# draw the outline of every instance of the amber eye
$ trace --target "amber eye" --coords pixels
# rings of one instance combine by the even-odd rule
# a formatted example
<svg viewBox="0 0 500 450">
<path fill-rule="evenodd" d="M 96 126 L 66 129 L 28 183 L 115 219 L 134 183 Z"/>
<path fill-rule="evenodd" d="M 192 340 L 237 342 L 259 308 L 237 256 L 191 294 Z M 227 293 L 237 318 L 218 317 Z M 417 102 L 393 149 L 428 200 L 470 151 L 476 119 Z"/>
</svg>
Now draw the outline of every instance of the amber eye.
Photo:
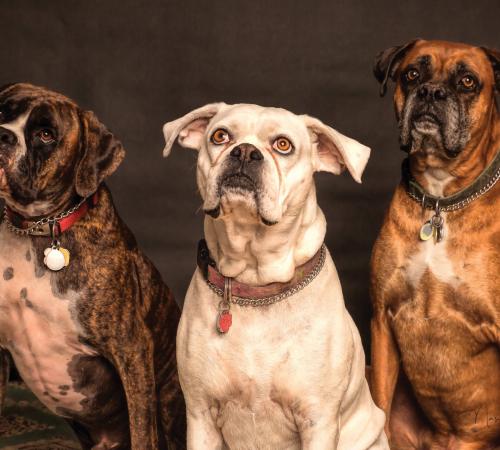
<svg viewBox="0 0 500 450">
<path fill-rule="evenodd" d="M 228 132 L 224 129 L 220 128 L 216 130 L 215 130 L 211 137 L 211 140 L 214 144 L 219 145 L 226 143 L 230 141 L 230 137 Z"/>
<path fill-rule="evenodd" d="M 282 154 L 288 154 L 293 150 L 293 146 L 289 139 L 285 137 L 278 137 L 273 143 L 272 147 L 277 151 Z"/>
<path fill-rule="evenodd" d="M 470 89 L 474 88 L 476 84 L 476 83 L 473 77 L 469 76 L 464 76 L 460 81 L 460 82 L 465 88 Z"/>
<path fill-rule="evenodd" d="M 417 79 L 420 75 L 419 72 L 415 69 L 411 69 L 406 72 L 406 79 L 409 81 L 413 81 Z"/>
<path fill-rule="evenodd" d="M 38 134 L 38 136 L 43 144 L 49 144 L 55 141 L 55 137 L 53 133 L 50 129 L 42 129 Z"/>
</svg>

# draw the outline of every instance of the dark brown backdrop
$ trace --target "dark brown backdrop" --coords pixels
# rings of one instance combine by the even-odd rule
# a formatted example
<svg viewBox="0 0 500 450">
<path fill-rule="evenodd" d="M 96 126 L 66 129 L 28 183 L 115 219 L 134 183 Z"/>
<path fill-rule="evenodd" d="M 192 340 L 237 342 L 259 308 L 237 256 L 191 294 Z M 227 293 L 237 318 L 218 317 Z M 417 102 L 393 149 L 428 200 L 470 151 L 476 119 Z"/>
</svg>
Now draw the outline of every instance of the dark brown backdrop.
<svg viewBox="0 0 500 450">
<path fill-rule="evenodd" d="M 168 159 L 162 160 L 162 125 L 196 107 L 212 101 L 247 102 L 284 107 L 296 112 L 313 115 L 374 149 L 362 185 L 358 185 L 346 174 L 338 178 L 324 173 L 317 176 L 319 202 L 328 220 L 327 242 L 339 270 L 347 305 L 367 345 L 369 332 L 368 266 L 370 251 L 393 190 L 398 181 L 400 162 L 404 155 L 398 149 L 396 128 L 390 96 L 380 101 L 377 86 L 370 69 L 376 52 L 416 37 L 447 39 L 500 47 L 500 0 L 338 1 L 216 0 L 146 1 L 116 0 L 100 1 L 0 1 L 0 84 L 15 81 L 27 81 L 63 92 L 85 108 L 94 110 L 125 144 L 128 157 L 109 182 L 120 212 L 181 302 L 195 266 L 196 243 L 202 235 L 202 216 L 195 181 L 195 153 L 176 147 Z"/>
</svg>

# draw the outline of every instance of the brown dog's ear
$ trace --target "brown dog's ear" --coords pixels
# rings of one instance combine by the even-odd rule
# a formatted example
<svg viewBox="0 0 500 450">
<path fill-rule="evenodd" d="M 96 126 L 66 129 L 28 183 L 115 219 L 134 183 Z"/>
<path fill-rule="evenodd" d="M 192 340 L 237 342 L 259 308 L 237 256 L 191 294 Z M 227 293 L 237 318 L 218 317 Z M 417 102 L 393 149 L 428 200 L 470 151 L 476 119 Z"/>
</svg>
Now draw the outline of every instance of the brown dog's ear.
<svg viewBox="0 0 500 450">
<path fill-rule="evenodd" d="M 77 193 L 82 197 L 87 197 L 95 192 L 103 180 L 114 172 L 123 160 L 125 155 L 125 151 L 121 143 L 114 136 L 97 118 L 93 112 L 89 111 L 81 111 L 79 114 L 81 125 L 81 142 L 83 155 L 77 166 L 75 186 Z"/>
<path fill-rule="evenodd" d="M 380 90 L 380 96 L 384 96 L 387 90 L 387 83 L 390 78 L 394 80 L 394 77 L 402 59 L 406 53 L 410 50 L 419 39 L 415 39 L 405 44 L 389 48 L 379 53 L 375 59 L 373 70 L 375 77 L 381 85 Z"/>
<path fill-rule="evenodd" d="M 493 70 L 495 79 L 495 85 L 497 92 L 500 92 L 500 50 L 487 48 L 485 47 L 481 47 L 488 57 L 492 65 Z"/>
</svg>

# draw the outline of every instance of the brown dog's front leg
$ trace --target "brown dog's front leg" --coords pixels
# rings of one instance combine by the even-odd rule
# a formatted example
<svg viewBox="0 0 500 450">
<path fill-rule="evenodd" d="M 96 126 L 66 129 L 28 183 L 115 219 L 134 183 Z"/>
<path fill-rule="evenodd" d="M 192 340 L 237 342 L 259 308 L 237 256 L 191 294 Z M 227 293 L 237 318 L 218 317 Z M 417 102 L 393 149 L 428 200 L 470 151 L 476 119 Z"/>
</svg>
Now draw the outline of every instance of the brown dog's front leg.
<svg viewBox="0 0 500 450">
<path fill-rule="evenodd" d="M 376 311 L 371 323 L 371 384 L 372 395 L 376 404 L 386 413 L 386 421 L 385 430 L 389 438 L 389 421 L 392 402 L 398 377 L 400 366 L 399 354 L 397 348 L 388 320 L 386 311 Z"/>
<path fill-rule="evenodd" d="M 9 379 L 10 363 L 9 356 L 6 350 L 0 349 L 0 415 L 2 414 L 5 400 L 7 385 Z"/>
<path fill-rule="evenodd" d="M 126 342 L 115 342 L 111 351 L 114 364 L 121 379 L 126 396 L 129 416 L 131 450 L 158 450 L 157 417 L 157 401 L 153 362 L 154 346 L 150 331 L 140 318 L 133 326 L 134 330 L 129 336 Z"/>
</svg>

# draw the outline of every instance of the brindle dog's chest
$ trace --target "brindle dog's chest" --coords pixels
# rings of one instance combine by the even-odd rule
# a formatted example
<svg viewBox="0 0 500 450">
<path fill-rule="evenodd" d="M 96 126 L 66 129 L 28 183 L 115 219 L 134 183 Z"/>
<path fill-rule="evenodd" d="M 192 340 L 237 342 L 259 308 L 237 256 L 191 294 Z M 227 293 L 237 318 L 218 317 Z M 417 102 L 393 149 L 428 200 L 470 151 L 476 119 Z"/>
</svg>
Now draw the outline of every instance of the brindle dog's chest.
<svg viewBox="0 0 500 450">
<path fill-rule="evenodd" d="M 19 372 L 26 383 L 45 405 L 55 412 L 68 411 L 80 412 L 85 396 L 74 389 L 74 378 L 70 374 L 72 365 L 84 355 L 96 355 L 93 350 L 80 342 L 81 330 L 78 323 L 75 310 L 78 294 L 72 291 L 60 297 L 55 294 L 57 290 L 51 272 L 37 269 L 35 253 L 28 238 L 15 236 L 1 225 L 0 235 L 0 345 L 10 351 Z"/>
</svg>

